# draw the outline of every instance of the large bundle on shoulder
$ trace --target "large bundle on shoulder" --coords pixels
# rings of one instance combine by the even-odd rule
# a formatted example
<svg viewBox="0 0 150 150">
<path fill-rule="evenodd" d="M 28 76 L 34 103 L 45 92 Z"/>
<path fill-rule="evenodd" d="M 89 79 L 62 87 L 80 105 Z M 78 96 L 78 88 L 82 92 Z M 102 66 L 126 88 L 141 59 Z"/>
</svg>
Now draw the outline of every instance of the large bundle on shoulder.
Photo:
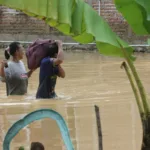
<svg viewBox="0 0 150 150">
<path fill-rule="evenodd" d="M 26 53 L 28 68 L 31 70 L 37 69 L 40 66 L 41 60 L 47 56 L 49 49 L 50 51 L 52 46 L 53 48 L 53 44 L 56 44 L 56 42 L 57 41 L 48 39 L 44 40 L 42 39 L 38 39 L 30 45 L 27 50 Z"/>
</svg>

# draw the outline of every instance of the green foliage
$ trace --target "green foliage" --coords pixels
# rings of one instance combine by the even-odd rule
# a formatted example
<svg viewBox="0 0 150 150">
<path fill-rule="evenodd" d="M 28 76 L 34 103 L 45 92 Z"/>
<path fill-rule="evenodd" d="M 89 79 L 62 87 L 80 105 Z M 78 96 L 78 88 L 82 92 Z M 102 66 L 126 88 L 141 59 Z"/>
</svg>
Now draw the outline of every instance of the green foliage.
<svg viewBox="0 0 150 150">
<path fill-rule="evenodd" d="M 148 45 L 150 45 L 150 39 L 148 39 Z"/>
<path fill-rule="evenodd" d="M 130 25 L 133 31 L 137 34 L 142 35 L 146 35 L 150 33 L 150 0 L 114 0 L 115 2 L 115 4 L 119 12 L 121 12 L 124 17 Z"/>
<path fill-rule="evenodd" d="M 97 47 L 102 54 L 109 56 L 115 56 L 124 57 L 124 55 L 121 50 L 120 45 L 124 48 L 125 48 L 128 53 L 128 54 L 133 61 L 134 57 L 132 56 L 133 50 L 132 48 L 128 46 L 128 44 L 121 40 L 111 29 L 108 24 L 104 21 L 102 17 L 98 15 L 96 11 L 92 10 L 94 9 L 82 0 L 27 0 L 0 0 L 0 4 L 3 5 L 20 10 L 31 16 L 41 19 L 45 20 L 46 23 L 62 32 L 66 35 L 72 36 L 72 38 L 78 42 L 83 43 L 87 43 L 96 42 Z"/>
</svg>

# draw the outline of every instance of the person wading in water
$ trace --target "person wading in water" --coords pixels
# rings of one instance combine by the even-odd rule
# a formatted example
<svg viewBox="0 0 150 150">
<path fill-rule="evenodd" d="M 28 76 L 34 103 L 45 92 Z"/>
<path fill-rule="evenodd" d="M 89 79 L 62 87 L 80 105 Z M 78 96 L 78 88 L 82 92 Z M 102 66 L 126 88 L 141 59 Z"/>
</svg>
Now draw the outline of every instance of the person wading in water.
<svg viewBox="0 0 150 150">
<path fill-rule="evenodd" d="M 26 72 L 26 70 L 24 64 L 21 60 L 23 59 L 24 53 L 24 49 L 22 45 L 18 42 L 14 42 L 9 45 L 9 46 L 5 51 L 5 57 L 7 60 L 8 61 L 3 61 L 1 62 L 0 73 L 1 80 L 6 83 L 7 95 L 23 95 L 27 93 L 28 81 L 28 79 L 31 75 L 33 71 Z"/>
<path fill-rule="evenodd" d="M 39 85 L 38 90 L 36 96 L 37 99 L 44 99 L 55 98 L 57 96 L 55 92 L 55 88 L 57 77 L 57 76 L 63 78 L 65 77 L 65 72 L 63 68 L 61 66 L 62 62 L 63 62 L 61 57 L 63 57 L 62 44 L 62 42 L 61 41 L 57 41 L 53 44 L 49 45 L 47 55 L 46 57 L 42 59 L 40 66 L 39 81 Z"/>
</svg>

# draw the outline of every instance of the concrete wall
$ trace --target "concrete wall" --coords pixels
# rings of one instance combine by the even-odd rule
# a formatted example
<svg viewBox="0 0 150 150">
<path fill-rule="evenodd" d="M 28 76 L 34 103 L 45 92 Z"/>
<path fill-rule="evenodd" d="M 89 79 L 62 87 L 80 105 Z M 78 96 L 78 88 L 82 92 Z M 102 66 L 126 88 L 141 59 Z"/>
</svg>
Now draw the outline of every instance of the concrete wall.
<svg viewBox="0 0 150 150">
<path fill-rule="evenodd" d="M 101 5 L 100 5 L 101 10 L 100 12 L 103 17 L 109 24 L 114 32 L 115 32 L 123 39 L 127 41 L 132 44 L 142 44 L 147 42 L 147 36 L 138 36 L 133 33 L 131 28 L 130 28 L 128 24 L 123 17 L 116 9 L 114 2 L 113 1 L 115 0 L 101 0 Z M 93 4 L 94 9 L 98 11 L 98 2 L 96 2 L 94 3 Z"/>
<path fill-rule="evenodd" d="M 61 39 L 65 42 L 71 42 L 73 41 L 70 37 L 64 36 L 59 32 L 45 24 L 44 21 L 38 20 L 34 18 L 28 16 L 20 12 L 18 12 L 12 9 L 10 9 L 6 8 L 8 7 L 0 6 L 0 40 L 19 40 L 28 41 L 33 40 L 37 38 L 48 38 Z M 100 12 L 104 19 L 108 22 L 112 29 L 114 31 L 122 38 L 130 43 L 134 44 L 138 44 L 145 43 L 147 39 L 147 37 L 139 36 L 135 36 L 132 32 L 127 23 L 121 15 L 117 11 L 114 4 L 113 5 L 113 0 L 101 0 L 101 10 Z M 98 0 L 86 0 L 87 2 L 91 4 L 96 11 L 98 11 Z"/>
</svg>

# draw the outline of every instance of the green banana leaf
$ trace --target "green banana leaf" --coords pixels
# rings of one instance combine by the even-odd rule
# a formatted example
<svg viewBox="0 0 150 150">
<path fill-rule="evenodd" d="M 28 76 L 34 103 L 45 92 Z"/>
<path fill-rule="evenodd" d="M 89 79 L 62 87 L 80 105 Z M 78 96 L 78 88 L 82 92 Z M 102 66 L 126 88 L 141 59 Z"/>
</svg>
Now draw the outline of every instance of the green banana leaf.
<svg viewBox="0 0 150 150">
<path fill-rule="evenodd" d="M 115 2 L 116 7 L 119 12 L 121 12 L 124 17 L 130 25 L 132 29 L 136 34 L 143 35 L 150 34 L 150 0 L 114 0 Z"/>
<path fill-rule="evenodd" d="M 150 44 L 150 40 L 149 38 L 147 42 L 148 44 L 149 46 Z"/>
<path fill-rule="evenodd" d="M 66 35 L 68 35 L 78 42 L 83 44 L 88 43 L 95 42 L 100 53 L 101 53 L 108 56 L 115 56 L 124 57 L 121 47 L 125 48 L 128 53 L 128 54 L 133 61 L 134 59 L 133 55 L 132 57 L 133 52 L 132 48 L 128 46 L 128 44 L 123 41 L 113 32 L 109 26 L 97 12 L 90 6 L 82 0 L 0 0 L 0 4 L 3 5 L 19 10 L 27 14 L 27 15 L 42 19 L 48 24 L 53 27 L 57 29 Z"/>
</svg>

